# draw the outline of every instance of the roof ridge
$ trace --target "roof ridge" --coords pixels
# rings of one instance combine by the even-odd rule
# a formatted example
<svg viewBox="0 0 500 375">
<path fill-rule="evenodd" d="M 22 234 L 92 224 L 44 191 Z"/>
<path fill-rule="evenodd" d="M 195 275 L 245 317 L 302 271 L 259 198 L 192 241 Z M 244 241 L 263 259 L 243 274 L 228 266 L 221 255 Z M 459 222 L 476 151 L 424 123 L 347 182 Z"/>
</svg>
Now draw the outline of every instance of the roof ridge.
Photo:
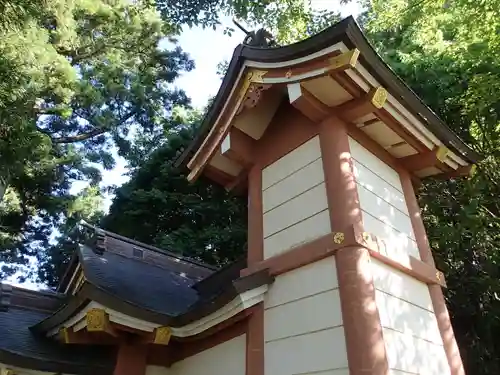
<svg viewBox="0 0 500 375">
<path fill-rule="evenodd" d="M 34 290 L 20 287 L 5 283 L 0 283 L 0 311 L 7 311 L 11 308 L 21 308 L 30 310 L 45 311 L 53 311 L 58 305 L 64 301 L 64 294 L 59 293 L 48 290 Z"/>
<path fill-rule="evenodd" d="M 212 266 L 207 264 L 203 262 L 197 261 L 193 259 L 176 254 L 170 251 L 153 246 L 130 238 L 101 228 L 82 221 L 80 224 L 90 229 L 97 231 L 102 231 L 106 235 L 131 244 L 136 245 L 155 252 L 161 254 L 166 255 L 184 262 L 188 263 L 214 271 L 219 269 L 218 267 Z"/>
</svg>

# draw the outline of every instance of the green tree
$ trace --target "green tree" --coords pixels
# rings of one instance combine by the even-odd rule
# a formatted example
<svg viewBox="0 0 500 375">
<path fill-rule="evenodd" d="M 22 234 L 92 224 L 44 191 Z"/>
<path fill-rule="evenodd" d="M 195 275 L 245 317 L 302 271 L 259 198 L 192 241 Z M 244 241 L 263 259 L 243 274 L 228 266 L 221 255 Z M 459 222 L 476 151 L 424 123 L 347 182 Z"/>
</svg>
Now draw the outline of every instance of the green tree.
<svg viewBox="0 0 500 375">
<path fill-rule="evenodd" d="M 420 191 L 420 200 L 429 237 L 438 265 L 446 273 L 448 286 L 446 296 L 455 331 L 466 367 L 466 372 L 483 375 L 500 373 L 500 340 L 496 334 L 500 329 L 500 284 L 499 280 L 500 210 L 498 199 L 500 192 L 499 134 L 500 122 L 500 6 L 499 0 L 470 1 L 464 0 L 442 1 L 421 1 L 375 0 L 365 4 L 369 10 L 361 19 L 370 39 L 396 72 L 436 111 L 455 132 L 485 156 L 474 178 L 445 181 L 427 181 Z"/>
<path fill-rule="evenodd" d="M 101 178 L 98 164 L 109 170 L 114 166 L 112 152 L 115 148 L 120 155 L 127 155 L 133 138 L 161 132 L 171 125 L 172 111 L 176 106 L 185 106 L 190 103 L 185 94 L 171 85 L 181 72 L 191 70 L 195 65 L 174 42 L 173 28 L 161 19 L 155 7 L 145 2 L 130 2 L 125 0 L 77 1 L 51 0 L 43 2 L 0 4 L 18 15 L 13 21 L 6 20 L 8 13 L 0 16 L 0 53 L 0 246 L 0 261 L 11 263 L 22 260 L 47 246 L 51 230 L 78 213 L 73 210 L 79 198 L 70 193 L 71 183 L 76 180 L 87 180 L 95 189 Z"/>
</svg>

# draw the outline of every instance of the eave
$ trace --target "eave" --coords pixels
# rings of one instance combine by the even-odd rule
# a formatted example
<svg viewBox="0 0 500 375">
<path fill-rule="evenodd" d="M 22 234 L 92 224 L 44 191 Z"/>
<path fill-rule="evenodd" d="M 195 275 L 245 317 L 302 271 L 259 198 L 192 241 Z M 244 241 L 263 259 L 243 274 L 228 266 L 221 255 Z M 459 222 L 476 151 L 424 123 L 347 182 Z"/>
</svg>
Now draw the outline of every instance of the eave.
<svg viewBox="0 0 500 375">
<path fill-rule="evenodd" d="M 423 154 L 427 156 L 438 155 L 443 158 L 428 158 L 428 165 L 422 165 L 420 170 L 411 171 L 416 177 L 468 175 L 480 157 L 452 132 L 383 61 L 370 45 L 354 20 L 351 16 L 317 35 L 295 44 L 283 47 L 263 49 L 240 45 L 235 51 L 225 78 L 196 138 L 177 160 L 177 165 L 186 164 L 190 170 L 189 180 L 195 180 L 202 171 L 209 177 L 229 188 L 236 186 L 243 180 L 251 162 L 246 155 L 251 155 L 253 145 L 265 129 L 254 135 L 241 125 L 242 117 L 251 115 L 252 108 L 257 106 L 255 113 L 262 114 L 276 109 L 283 97 L 313 121 L 320 121 L 323 116 L 345 113 L 341 106 L 349 106 L 349 102 L 361 101 L 372 92 L 379 89 L 385 91 L 384 104 L 367 111 L 365 121 L 359 118 L 343 118 L 373 138 L 374 133 L 392 136 L 402 142 L 383 146 L 397 158 Z M 310 94 L 313 90 L 318 90 L 320 77 L 327 77 L 343 89 L 344 103 L 337 97 L 338 104 L 330 98 Z M 291 85 L 299 85 L 304 95 L 293 98 Z M 243 130 L 245 137 L 237 134 L 238 141 L 231 145 L 234 129 Z M 373 130 L 370 135 L 369 128 L 363 129 L 371 117 Z M 383 124 L 383 131 L 374 128 L 375 121 Z M 280 96 L 276 93 L 285 91 L 283 87 L 288 87 L 288 95 Z M 259 103 L 259 97 L 267 95 L 264 100 L 265 106 Z M 351 58 L 359 51 L 359 59 L 346 59 Z M 395 144 L 401 150 L 390 150 Z M 340 57 L 344 56 L 344 61 L 334 61 Z M 253 124 L 263 123 L 254 119 Z M 250 106 L 244 108 L 250 99 Z"/>
<path fill-rule="evenodd" d="M 213 298 L 203 299 L 196 303 L 183 313 L 175 316 L 171 316 L 147 309 L 116 297 L 86 281 L 78 292 L 71 298 L 67 304 L 46 319 L 31 327 L 33 332 L 57 339 L 61 332 L 73 334 L 80 334 L 80 339 L 87 340 L 89 336 L 88 315 L 90 311 L 101 310 L 106 314 L 110 324 L 103 332 L 113 336 L 119 335 L 121 331 L 137 333 L 142 339 L 147 338 L 154 344 L 154 334 L 159 329 L 163 328 L 168 329 L 173 339 L 195 336 L 263 301 L 264 295 L 273 279 L 266 270 L 249 276 L 241 277 L 226 285 L 222 292 Z"/>
</svg>

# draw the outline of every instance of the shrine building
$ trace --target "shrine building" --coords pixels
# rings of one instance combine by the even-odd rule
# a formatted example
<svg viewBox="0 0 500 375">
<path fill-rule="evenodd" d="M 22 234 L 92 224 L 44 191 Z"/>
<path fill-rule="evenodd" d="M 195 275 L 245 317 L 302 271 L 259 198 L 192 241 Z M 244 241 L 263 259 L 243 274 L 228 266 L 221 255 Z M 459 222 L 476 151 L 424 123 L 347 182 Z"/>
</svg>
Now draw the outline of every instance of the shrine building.
<svg viewBox="0 0 500 375">
<path fill-rule="evenodd" d="M 369 43 L 353 18 L 347 18 L 314 36 L 291 45 L 275 47 L 245 43 L 236 48 L 220 88 L 193 142 L 175 163 L 189 170 L 188 180 L 194 181 L 202 175 L 238 194 L 248 195 L 248 244 L 245 258 L 220 270 L 86 224 L 90 240 L 80 245 L 56 291 L 32 291 L 0 283 L 0 375 L 86 374 L 91 375 L 459 375 L 465 374 L 443 295 L 447 277 L 436 268 L 414 191 L 422 179 L 468 178 L 480 158 L 389 68 Z"/>
</svg>

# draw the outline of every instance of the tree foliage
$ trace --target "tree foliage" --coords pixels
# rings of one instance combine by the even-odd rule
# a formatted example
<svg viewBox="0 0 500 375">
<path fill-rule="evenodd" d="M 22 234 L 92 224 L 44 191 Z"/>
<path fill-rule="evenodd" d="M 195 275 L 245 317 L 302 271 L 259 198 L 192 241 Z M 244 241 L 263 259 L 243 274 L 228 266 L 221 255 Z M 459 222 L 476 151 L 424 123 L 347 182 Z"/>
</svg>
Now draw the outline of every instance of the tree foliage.
<svg viewBox="0 0 500 375">
<path fill-rule="evenodd" d="M 54 226 L 63 225 L 69 217 L 85 216 L 85 210 L 76 211 L 79 197 L 71 192 L 71 183 L 76 180 L 85 180 L 96 187 L 101 178 L 99 166 L 106 170 L 114 167 L 113 149 L 125 156 L 131 148 L 131 140 L 159 133 L 171 125 L 172 112 L 175 107 L 189 105 L 186 95 L 171 85 L 181 72 L 191 70 L 194 64 L 173 42 L 172 27 L 161 19 L 155 7 L 142 1 L 112 0 L 93 1 L 87 0 L 48 0 L 37 2 L 2 3 L 3 7 L 12 11 L 1 15 L 0 42 L 0 190 L 3 198 L 0 208 L 0 261 L 20 261 L 46 247 Z M 13 11 L 18 17 L 12 20 L 6 19 Z"/>
<path fill-rule="evenodd" d="M 423 1 L 377 0 L 366 4 L 369 10 L 361 19 L 371 40 L 391 66 L 445 121 L 462 138 L 485 157 L 478 167 L 478 171 L 472 179 L 460 179 L 448 181 L 427 181 L 419 192 L 428 234 L 438 265 L 446 273 L 448 286 L 445 294 L 467 372 L 477 374 L 499 374 L 500 340 L 496 334 L 500 329 L 500 274 L 498 249 L 500 245 L 500 206 L 497 198 L 500 193 L 499 135 L 500 123 L 500 2 L 496 0 L 470 1 L 466 0 L 440 1 Z"/>
</svg>

